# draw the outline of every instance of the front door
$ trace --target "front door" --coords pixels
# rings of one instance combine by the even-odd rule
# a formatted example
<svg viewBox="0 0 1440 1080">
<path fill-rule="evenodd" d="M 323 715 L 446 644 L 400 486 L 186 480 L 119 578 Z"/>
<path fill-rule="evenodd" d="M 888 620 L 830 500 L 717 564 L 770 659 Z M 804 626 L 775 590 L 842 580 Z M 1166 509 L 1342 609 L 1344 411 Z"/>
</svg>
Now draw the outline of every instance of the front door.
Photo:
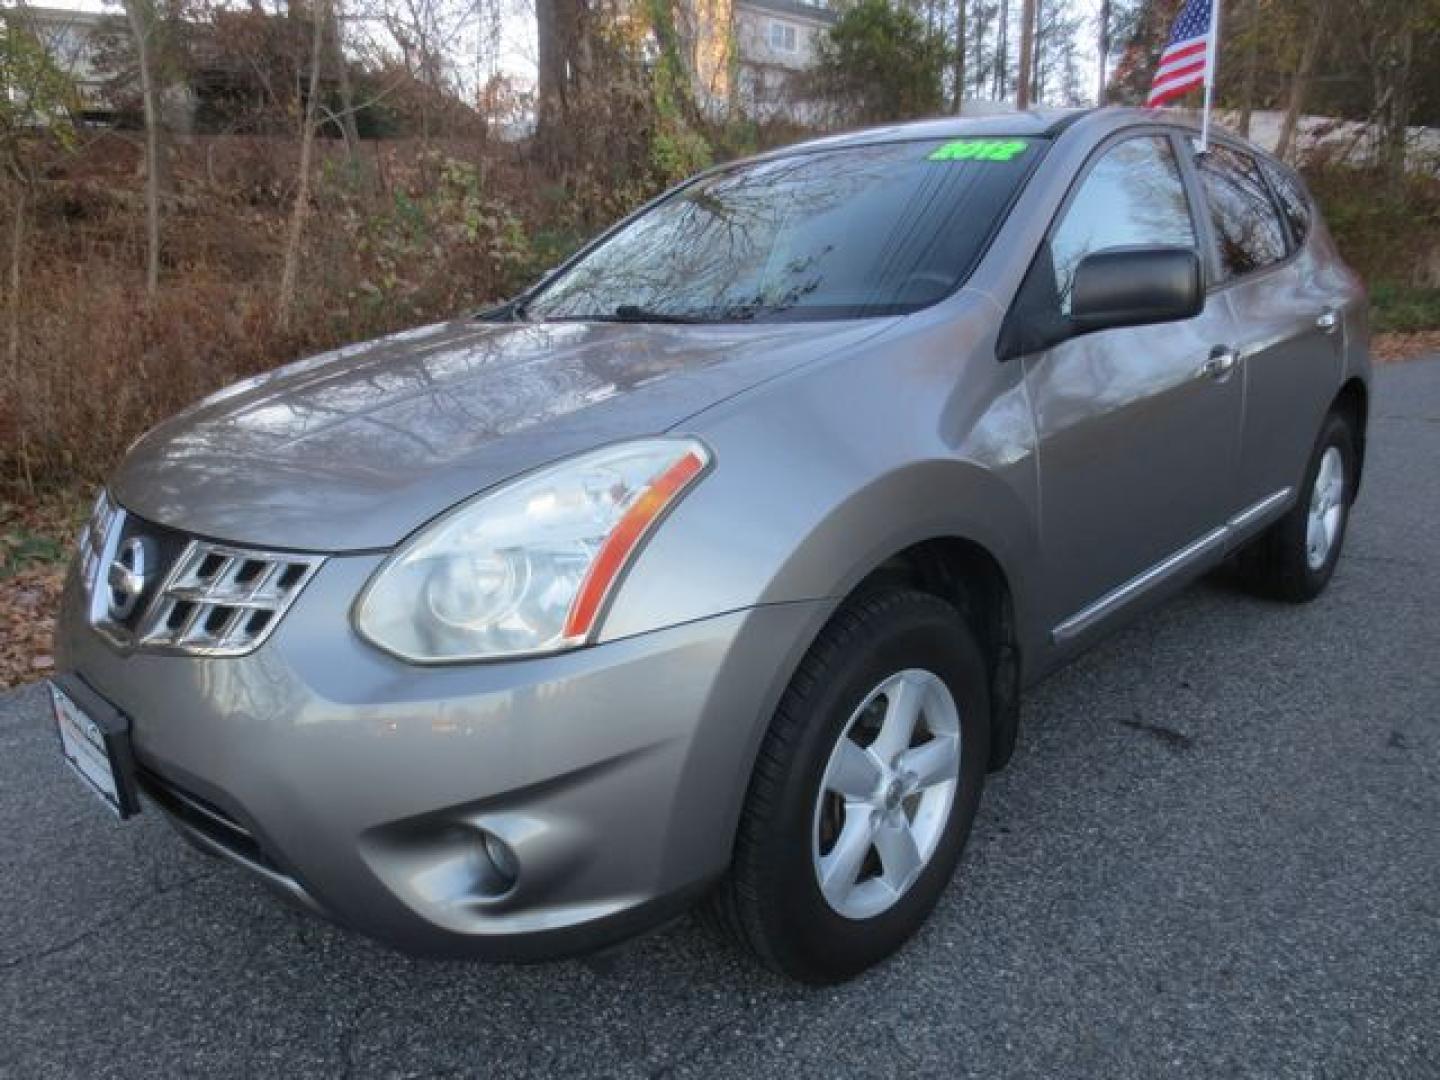
<svg viewBox="0 0 1440 1080">
<path fill-rule="evenodd" d="M 1197 317 L 1177 322 L 1091 333 L 1027 357 L 1025 373 L 1039 436 L 1041 542 L 1047 570 L 1047 604 L 1056 644 L 1079 640 L 1119 611 L 1222 553 L 1226 520 L 1234 510 L 1243 383 L 1233 350 L 1234 324 L 1224 298 L 1215 296 Z M 1132 136 L 1100 150 L 1051 231 L 1050 247 L 1062 309 L 1068 310 L 1070 281 L 1081 258 L 1093 252 L 1123 246 L 1201 246 L 1173 141 L 1165 134 Z"/>
</svg>

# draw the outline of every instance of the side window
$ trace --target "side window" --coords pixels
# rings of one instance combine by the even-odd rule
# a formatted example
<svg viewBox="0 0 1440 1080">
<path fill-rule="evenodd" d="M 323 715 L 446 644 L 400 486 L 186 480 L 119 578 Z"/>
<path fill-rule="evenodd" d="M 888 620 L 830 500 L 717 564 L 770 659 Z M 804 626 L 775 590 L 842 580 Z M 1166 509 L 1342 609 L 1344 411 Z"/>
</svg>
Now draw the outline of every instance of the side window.
<svg viewBox="0 0 1440 1080">
<path fill-rule="evenodd" d="M 1196 160 L 1215 230 L 1224 278 L 1234 278 L 1262 268 L 1284 258 L 1287 250 L 1284 230 L 1263 178 L 1253 158 L 1222 145 L 1212 145 L 1205 154 L 1198 155 Z"/>
<path fill-rule="evenodd" d="M 1302 246 L 1310 230 L 1311 218 L 1310 201 L 1300 180 L 1292 173 L 1268 162 L 1263 162 L 1263 168 L 1273 190 L 1279 198 L 1281 210 L 1288 222 L 1295 246 Z"/>
<path fill-rule="evenodd" d="M 1196 236 L 1185 189 L 1169 138 L 1162 136 L 1146 136 L 1127 140 L 1106 151 L 1087 174 L 1050 240 L 1062 312 L 1069 314 L 1074 271 L 1085 256 L 1106 249 L 1130 246 L 1172 246 L 1196 248 Z"/>
</svg>

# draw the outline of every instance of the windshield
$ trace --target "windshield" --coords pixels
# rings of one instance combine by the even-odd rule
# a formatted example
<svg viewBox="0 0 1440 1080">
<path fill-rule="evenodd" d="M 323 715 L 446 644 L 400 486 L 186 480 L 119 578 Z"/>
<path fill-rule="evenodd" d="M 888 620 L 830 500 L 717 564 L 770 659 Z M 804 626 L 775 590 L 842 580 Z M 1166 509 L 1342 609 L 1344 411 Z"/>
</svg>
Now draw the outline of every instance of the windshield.
<svg viewBox="0 0 1440 1080">
<path fill-rule="evenodd" d="M 889 143 L 798 154 L 736 167 L 690 183 L 629 223 L 549 284 L 524 307 L 527 317 L 545 320 L 713 321 L 847 317 L 900 314 L 928 305 L 952 291 L 968 274 L 1045 143 L 1035 139 L 989 138 Z"/>
</svg>

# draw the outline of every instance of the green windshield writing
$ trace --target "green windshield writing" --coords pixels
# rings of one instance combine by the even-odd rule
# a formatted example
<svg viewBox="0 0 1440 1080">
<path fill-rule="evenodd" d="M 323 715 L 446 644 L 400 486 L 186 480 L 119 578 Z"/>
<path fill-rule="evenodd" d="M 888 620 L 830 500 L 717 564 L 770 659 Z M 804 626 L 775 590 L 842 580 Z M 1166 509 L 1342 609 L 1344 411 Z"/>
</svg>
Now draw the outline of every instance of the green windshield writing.
<svg viewBox="0 0 1440 1080">
<path fill-rule="evenodd" d="M 928 156 L 931 161 L 955 161 L 968 160 L 1008 162 L 1023 152 L 1027 147 L 1027 141 L 1020 139 L 962 139 L 949 142 L 935 150 Z"/>
</svg>

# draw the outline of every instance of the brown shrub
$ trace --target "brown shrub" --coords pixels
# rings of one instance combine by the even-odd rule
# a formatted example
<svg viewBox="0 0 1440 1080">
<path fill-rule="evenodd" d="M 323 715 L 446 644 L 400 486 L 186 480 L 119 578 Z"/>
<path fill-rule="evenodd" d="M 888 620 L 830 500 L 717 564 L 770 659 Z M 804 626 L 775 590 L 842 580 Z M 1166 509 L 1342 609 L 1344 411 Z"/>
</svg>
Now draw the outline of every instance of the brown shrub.
<svg viewBox="0 0 1440 1080">
<path fill-rule="evenodd" d="M 294 175 L 294 142 L 262 139 L 204 139 L 173 148 L 162 235 L 163 272 L 159 294 L 148 304 L 142 288 L 143 207 L 137 153 L 124 138 L 101 138 L 49 179 L 30 215 L 19 303 L 19 362 L 0 371 L 0 480 L 25 487 L 103 475 L 135 436 L 195 398 L 238 378 L 328 347 L 462 312 L 511 292 L 539 268 L 536 258 L 559 255 L 573 241 L 564 229 L 538 256 L 529 239 L 538 218 L 564 222 L 525 176 L 524 163 L 509 147 L 482 167 L 449 145 L 396 143 L 367 148 L 357 166 L 347 162 L 338 146 L 326 146 L 314 192 L 296 314 L 288 333 L 273 318 L 289 194 L 281 178 Z"/>
</svg>

